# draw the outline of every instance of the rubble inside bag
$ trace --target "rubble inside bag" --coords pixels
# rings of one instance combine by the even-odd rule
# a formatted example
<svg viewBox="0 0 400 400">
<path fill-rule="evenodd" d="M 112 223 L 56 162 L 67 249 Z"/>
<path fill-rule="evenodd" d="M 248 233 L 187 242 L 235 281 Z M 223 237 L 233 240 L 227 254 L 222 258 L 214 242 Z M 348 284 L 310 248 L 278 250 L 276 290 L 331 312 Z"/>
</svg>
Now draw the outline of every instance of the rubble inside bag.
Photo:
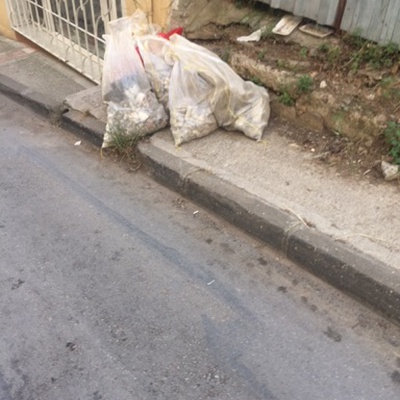
<svg viewBox="0 0 400 400">
<path fill-rule="evenodd" d="M 128 136 L 136 139 L 152 133 L 165 127 L 168 123 L 168 117 L 162 105 L 158 101 L 152 90 L 141 60 L 136 50 L 132 36 L 132 20 L 128 18 L 122 18 L 110 23 L 111 35 L 104 35 L 106 42 L 106 49 L 104 61 L 102 89 L 103 99 L 108 105 L 106 130 L 102 147 L 109 147 L 118 135 Z"/>
<path fill-rule="evenodd" d="M 173 35 L 170 39 L 174 53 L 179 60 L 186 65 L 187 68 L 198 72 L 201 77 L 213 87 L 209 94 L 209 104 L 213 112 L 219 126 L 229 130 L 237 130 L 242 132 L 248 137 L 255 140 L 260 140 L 264 131 L 268 124 L 270 113 L 269 96 L 266 89 L 248 81 L 244 81 L 239 75 L 234 72 L 232 68 L 212 52 L 178 35 Z"/>
<path fill-rule="evenodd" d="M 168 39 L 148 35 L 137 39 L 138 46 L 150 84 L 155 93 L 158 100 L 168 110 L 168 102 L 171 75 L 174 62 L 169 57 L 171 46 Z"/>
<path fill-rule="evenodd" d="M 177 61 L 174 66 L 172 71 L 169 98 L 170 119 L 171 129 L 175 143 L 177 146 L 195 139 L 203 137 L 208 135 L 217 129 L 218 125 L 209 103 L 209 98 L 212 88 L 196 71 L 192 71 L 179 61 Z"/>
<path fill-rule="evenodd" d="M 261 140 L 263 134 L 269 122 L 270 112 L 269 95 L 265 89 L 256 85 L 252 82 L 244 81 L 239 77 L 240 80 L 230 77 L 231 84 L 224 89 L 218 88 L 212 101 L 215 115 L 220 126 L 229 131 L 239 131 L 244 133 L 248 137 L 255 140 Z"/>
<path fill-rule="evenodd" d="M 108 105 L 106 130 L 103 141 L 102 148 L 107 147 L 112 144 L 114 138 L 120 135 L 128 136 L 134 138 L 140 138 L 157 131 L 164 127 L 168 124 L 167 116 L 164 110 L 152 92 L 143 93 L 137 84 L 129 88 L 125 88 L 124 93 L 124 99 L 118 102 L 109 102 Z"/>
</svg>

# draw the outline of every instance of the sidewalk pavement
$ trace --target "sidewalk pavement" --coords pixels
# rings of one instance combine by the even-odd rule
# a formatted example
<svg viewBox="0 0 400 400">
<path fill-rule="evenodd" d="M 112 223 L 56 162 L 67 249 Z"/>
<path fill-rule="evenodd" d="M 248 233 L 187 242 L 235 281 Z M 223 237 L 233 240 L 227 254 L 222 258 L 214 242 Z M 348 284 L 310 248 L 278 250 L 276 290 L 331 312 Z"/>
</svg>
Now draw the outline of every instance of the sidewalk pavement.
<svg viewBox="0 0 400 400">
<path fill-rule="evenodd" d="M 364 179 L 343 177 L 327 167 L 316 162 L 313 153 L 307 153 L 290 142 L 287 133 L 287 127 L 273 123 L 261 142 L 255 142 L 237 133 L 219 131 L 207 137 L 175 148 L 170 130 L 159 132 L 140 144 L 139 148 L 145 166 L 155 179 L 217 214 L 272 247 L 282 252 L 297 264 L 341 290 L 361 301 L 400 324 L 400 215 L 398 207 L 400 196 L 400 186 L 389 184 L 373 184 Z M 24 44 L 0 37 L 0 91 L 59 123 L 63 127 L 100 146 L 105 127 L 106 109 L 101 100 L 100 88 L 48 54 Z"/>
</svg>

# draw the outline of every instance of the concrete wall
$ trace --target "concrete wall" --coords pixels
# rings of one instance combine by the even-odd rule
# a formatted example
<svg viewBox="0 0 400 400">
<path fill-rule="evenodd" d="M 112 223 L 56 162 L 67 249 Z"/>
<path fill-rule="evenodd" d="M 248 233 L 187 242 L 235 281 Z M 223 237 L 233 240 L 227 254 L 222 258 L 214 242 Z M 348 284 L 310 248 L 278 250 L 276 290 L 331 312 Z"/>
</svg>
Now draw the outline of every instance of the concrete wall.
<svg viewBox="0 0 400 400">
<path fill-rule="evenodd" d="M 8 13 L 5 0 L 0 0 L 0 34 L 7 37 L 14 39 L 16 38 L 16 33 L 12 30 L 9 22 Z"/>
<path fill-rule="evenodd" d="M 146 12 L 152 22 L 159 25 L 164 28 L 167 27 L 169 19 L 172 6 L 174 2 L 173 0 L 125 0 L 123 5 L 124 15 L 130 15 L 138 8 Z"/>
<path fill-rule="evenodd" d="M 233 0 L 175 0 L 171 8 L 170 25 L 173 26 L 184 26 L 187 33 L 196 31 L 205 27 L 209 24 L 214 24 L 219 26 L 223 26 L 243 20 L 244 15 L 250 13 L 251 9 L 242 8 L 238 9 Z"/>
</svg>

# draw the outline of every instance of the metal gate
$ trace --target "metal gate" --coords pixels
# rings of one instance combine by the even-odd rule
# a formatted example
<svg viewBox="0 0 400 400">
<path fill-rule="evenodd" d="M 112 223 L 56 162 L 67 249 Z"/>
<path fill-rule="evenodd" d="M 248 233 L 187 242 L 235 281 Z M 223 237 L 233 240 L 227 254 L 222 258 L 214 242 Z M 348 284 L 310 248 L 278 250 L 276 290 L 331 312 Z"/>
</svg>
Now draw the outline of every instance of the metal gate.
<svg viewBox="0 0 400 400">
<path fill-rule="evenodd" d="M 122 16 L 122 0 L 6 0 L 9 12 L 11 25 L 14 30 L 45 49 L 93 81 L 99 83 L 101 79 L 102 67 L 105 44 L 102 36 L 107 30 L 108 22 Z"/>
</svg>

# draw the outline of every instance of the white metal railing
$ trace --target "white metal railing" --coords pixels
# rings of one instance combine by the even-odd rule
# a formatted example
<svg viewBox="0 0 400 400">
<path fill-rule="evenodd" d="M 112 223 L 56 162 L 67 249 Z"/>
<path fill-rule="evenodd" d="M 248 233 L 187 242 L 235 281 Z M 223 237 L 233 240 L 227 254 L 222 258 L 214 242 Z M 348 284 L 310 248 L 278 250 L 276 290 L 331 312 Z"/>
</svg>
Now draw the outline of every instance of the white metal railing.
<svg viewBox="0 0 400 400">
<path fill-rule="evenodd" d="M 13 29 L 45 49 L 98 84 L 101 79 L 103 59 L 105 45 L 102 35 L 108 31 L 108 22 L 122 16 L 122 0 L 6 0 L 11 24 Z"/>
</svg>

